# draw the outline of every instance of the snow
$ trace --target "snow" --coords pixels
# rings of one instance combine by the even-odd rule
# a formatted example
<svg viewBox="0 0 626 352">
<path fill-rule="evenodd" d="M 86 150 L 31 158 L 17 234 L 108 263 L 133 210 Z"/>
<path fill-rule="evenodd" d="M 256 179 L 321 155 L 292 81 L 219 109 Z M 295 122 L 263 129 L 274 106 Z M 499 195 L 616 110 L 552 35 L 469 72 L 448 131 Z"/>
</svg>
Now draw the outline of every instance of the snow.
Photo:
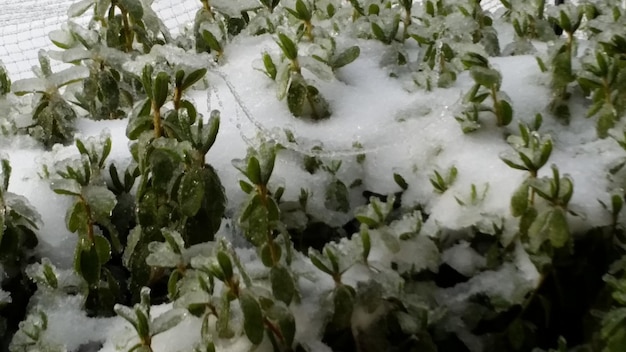
<svg viewBox="0 0 626 352">
<path fill-rule="evenodd" d="M 274 38 L 268 34 L 255 37 L 238 37 L 226 47 L 223 65 L 211 68 L 208 77 L 209 89 L 192 91 L 191 97 L 206 120 L 213 108 L 221 111 L 222 121 L 216 142 L 206 159 L 217 169 L 229 197 L 228 214 L 235 214 L 245 197 L 238 187 L 239 173 L 231 164 L 231 159 L 244 157 L 247 147 L 256 145 L 260 137 L 276 140 L 288 147 L 277 159 L 274 181 L 286 185 L 286 197 L 294 197 L 302 189 L 321 189 L 329 178 L 323 173 L 310 175 L 300 167 L 302 154 L 316 155 L 326 160 L 343 160 L 338 178 L 361 178 L 365 189 L 385 194 L 399 191 L 392 178 L 393 172 L 402 175 L 410 185 L 401 202 L 407 207 L 421 204 L 430 216 L 423 229 L 430 236 L 436 236 L 434 229 L 461 230 L 478 223 L 502 220 L 509 235 L 517 231 L 509 209 L 510 196 L 526 175 L 505 165 L 498 156 L 512 148 L 506 143 L 505 134 L 517 133 L 517 122 L 531 122 L 537 113 L 544 112 L 550 94 L 545 75 L 540 72 L 533 56 L 491 58 L 489 62 L 503 74 L 503 90 L 512 98 L 515 114 L 514 122 L 500 130 L 492 121 L 484 120 L 482 130 L 464 135 L 454 117 L 463 94 L 473 83 L 466 73 L 460 75 L 453 88 L 408 92 L 403 81 L 389 77 L 388 70 L 380 67 L 386 48 L 376 41 L 355 40 L 352 44 L 360 45 L 362 55 L 354 62 L 338 71 L 336 79 L 323 82 L 304 70 L 305 77 L 315 82 L 329 102 L 333 113 L 330 119 L 317 123 L 293 118 L 284 103 L 277 101 L 274 83 L 254 67 L 264 50 L 277 58 L 280 54 Z M 550 161 L 573 178 L 575 187 L 571 206 L 580 216 L 569 216 L 570 227 L 577 232 L 609 224 L 610 218 L 599 202 L 609 198 L 610 182 L 606 176 L 608 168 L 625 155 L 621 148 L 613 139 L 597 140 L 593 120 L 584 118 L 584 106 L 574 106 L 572 122 L 566 128 L 546 114 L 540 132 L 552 135 L 555 147 Z M 9 191 L 27 197 L 43 217 L 38 254 L 48 257 L 54 265 L 64 269 L 71 267 L 76 236 L 67 231 L 64 216 L 72 198 L 52 193 L 47 180 L 41 178 L 42 165 L 52 165 L 54 161 L 78 155 L 74 146 L 58 146 L 48 153 L 21 138 L 0 144 L 0 151 L 9 156 L 13 170 Z M 521 245 L 516 246 L 515 261 L 495 270 L 482 271 L 487 262 L 464 241 L 443 252 L 441 259 L 470 280 L 440 292 L 439 301 L 453 307 L 479 292 L 510 302 L 518 302 L 524 287 L 531 289 L 538 283 L 539 275 Z M 89 341 L 105 341 L 101 352 L 117 351 L 132 345 L 135 334 L 128 323 L 119 318 L 101 319 L 87 318 L 80 308 L 80 298 L 68 298 L 47 311 L 52 324 L 46 336 L 72 350 Z M 312 268 L 305 257 L 299 256 L 292 269 L 301 276 L 297 282 L 304 293 L 302 302 L 291 306 L 297 321 L 297 339 L 314 351 L 330 350 L 319 341 L 324 315 L 319 310 L 320 302 L 334 287 L 330 278 Z M 392 254 L 376 236 L 370 260 L 386 267 L 392 258 L 404 265 L 435 269 L 439 263 L 427 255 L 437 247 L 426 236 Z M 114 142 L 109 159 L 121 170 L 129 163 L 128 140 L 125 135 L 126 121 L 94 121 L 80 118 L 76 124 L 81 137 L 96 136 L 107 130 Z M 187 350 L 199 339 L 200 320 L 189 316 L 184 322 L 154 339 L 155 352 Z M 126 66 L 137 70 L 156 56 L 168 57 L 168 61 L 196 67 L 206 65 L 209 56 L 181 54 L 171 48 L 156 46 L 152 55 Z M 435 193 L 428 180 L 435 170 L 446 170 L 453 166 L 458 169 L 458 180 L 443 194 Z M 311 194 L 309 210 L 321 218 L 339 224 L 351 217 L 325 210 L 323 191 Z M 252 275 L 262 275 L 264 269 L 252 249 L 238 248 L 238 252 Z M 355 284 L 371 277 L 363 264 L 357 264 L 345 273 L 345 283 Z M 252 347 L 244 336 L 230 341 L 217 341 L 218 350 L 245 351 Z M 460 205 L 457 199 L 468 200 L 472 184 L 486 196 L 475 204 Z M 354 318 L 357 327 L 373 318 L 360 311 Z M 27 81 L 21 90 L 34 90 L 40 81 Z M 154 316 L 170 309 L 170 305 L 152 307 Z M 286 128 L 296 136 L 297 144 L 287 142 Z M 362 153 L 367 156 L 363 165 L 357 164 L 355 156 Z M 364 200 L 352 197 L 353 206 Z M 548 166 L 539 175 L 549 175 Z M 364 148 L 353 148 L 356 141 Z M 7 299 L 0 290 L 0 301 Z M 311 151 L 319 145 L 322 151 Z M 391 282 L 400 278 L 385 278 Z"/>
</svg>

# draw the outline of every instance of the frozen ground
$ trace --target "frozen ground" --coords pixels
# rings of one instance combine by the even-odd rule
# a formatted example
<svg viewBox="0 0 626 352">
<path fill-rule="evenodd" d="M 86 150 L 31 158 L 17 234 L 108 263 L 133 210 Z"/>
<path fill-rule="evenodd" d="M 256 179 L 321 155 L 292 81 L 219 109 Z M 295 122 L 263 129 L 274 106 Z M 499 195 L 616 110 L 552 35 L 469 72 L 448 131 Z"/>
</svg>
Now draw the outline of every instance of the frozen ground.
<svg viewBox="0 0 626 352">
<path fill-rule="evenodd" d="M 329 100 L 333 114 L 329 120 L 317 123 L 293 119 L 284 103 L 276 100 L 273 82 L 255 68 L 263 50 L 278 55 L 278 48 L 271 35 L 238 38 L 227 47 L 224 64 L 208 74 L 209 90 L 191 93 L 199 109 L 207 119 L 211 109 L 222 110 L 222 122 L 216 143 L 206 160 L 218 170 L 228 196 L 230 211 L 236 210 L 244 196 L 238 186 L 239 173 L 231 164 L 231 159 L 244 157 L 248 146 L 255 145 L 259 135 L 277 140 L 291 147 L 280 155 L 275 172 L 275 181 L 287 185 L 286 198 L 294 198 L 301 189 L 322 189 L 329 176 L 322 173 L 310 175 L 300 167 L 301 153 L 309 153 L 314 146 L 323 146 L 318 155 L 325 159 L 344 160 L 339 175 L 347 184 L 361 177 L 364 189 L 384 194 L 399 191 L 392 177 L 393 173 L 401 174 L 410 186 L 403 199 L 403 205 L 422 204 L 430 217 L 424 229 L 446 228 L 461 229 L 486 219 L 503 219 L 508 236 L 515 232 L 516 222 L 510 217 L 509 197 L 525 176 L 523 172 L 508 168 L 498 156 L 511 149 L 503 136 L 517 133 L 517 122 L 531 122 L 536 113 L 544 112 L 549 98 L 548 77 L 540 72 L 533 56 L 492 58 L 491 62 L 503 75 L 503 89 L 513 100 L 514 120 L 507 128 L 497 128 L 491 121 L 485 121 L 483 129 L 471 134 L 463 134 L 454 116 L 462 95 L 473 83 L 467 74 L 462 74 L 453 88 L 429 92 L 405 90 L 406 82 L 391 78 L 379 64 L 385 48 L 375 41 L 338 42 L 342 45 L 358 44 L 362 54 L 355 62 L 340 70 L 335 81 L 317 83 L 321 92 Z M 624 150 L 612 139 L 597 140 L 594 120 L 585 118 L 585 106 L 575 105 L 568 128 L 546 115 L 540 132 L 551 134 L 555 148 L 549 162 L 574 179 L 574 195 L 570 205 L 581 216 L 568 218 L 572 230 L 579 232 L 591 227 L 607 225 L 611 218 L 598 202 L 609 200 L 608 169 L 624 157 Z M 9 191 L 26 196 L 42 215 L 44 224 L 41 233 L 40 253 L 61 268 L 71 268 L 75 236 L 66 230 L 64 216 L 70 198 L 54 194 L 39 174 L 44 164 L 77 154 L 75 147 L 59 147 L 45 153 L 25 136 L 16 140 L 0 142 L 0 151 L 8 155 L 14 171 Z M 121 318 L 95 320 L 85 317 L 77 301 L 66 298 L 50 308 L 50 319 L 56 323 L 46 338 L 65 344 L 70 351 L 89 341 L 106 340 L 101 351 L 113 351 L 124 346 L 135 334 Z M 461 300 L 473 290 L 486 287 L 506 295 L 513 291 L 511 285 L 534 285 L 538 274 L 520 248 L 515 265 L 504 266 L 499 272 L 487 272 L 445 293 L 447 301 Z M 320 325 L 317 298 L 332 287 L 332 282 L 321 278 L 315 285 L 305 280 L 299 283 L 305 295 L 302 305 L 295 307 L 299 338 L 317 351 L 330 350 L 317 341 Z M 81 136 L 97 136 L 105 129 L 112 135 L 114 149 L 108 161 L 124 166 L 129 160 L 126 120 L 97 122 L 81 118 L 77 124 Z M 198 335 L 200 322 L 190 317 L 179 326 L 156 338 L 153 345 L 155 352 L 187 350 Z M 443 257 L 453 267 L 470 272 L 482 264 L 461 244 Z M 458 168 L 458 179 L 443 196 L 434 192 L 428 179 L 435 170 L 446 170 L 452 166 Z M 347 217 L 325 210 L 323 193 L 313 193 L 309 210 L 327 217 L 329 221 L 340 223 Z M 488 184 L 485 200 L 476 206 L 461 207 L 454 198 L 467 199 L 472 183 L 481 190 Z M 229 342 L 217 342 L 220 350 L 245 351 L 251 347 L 246 337 Z M 346 280 L 356 282 L 363 276 L 358 267 L 346 273 Z M 295 134 L 298 145 L 287 143 L 284 128 Z M 302 271 L 313 271 L 308 260 L 301 258 Z M 361 165 L 355 160 L 358 153 L 366 153 L 366 161 Z M 506 281 L 515 274 L 523 278 L 521 282 Z M 156 316 L 170 307 L 153 307 Z M 242 258 L 255 256 L 241 249 Z M 355 141 L 363 145 L 362 149 L 352 148 Z M 502 33 L 503 45 L 511 33 Z M 264 344 L 259 351 L 272 347 Z"/>
</svg>

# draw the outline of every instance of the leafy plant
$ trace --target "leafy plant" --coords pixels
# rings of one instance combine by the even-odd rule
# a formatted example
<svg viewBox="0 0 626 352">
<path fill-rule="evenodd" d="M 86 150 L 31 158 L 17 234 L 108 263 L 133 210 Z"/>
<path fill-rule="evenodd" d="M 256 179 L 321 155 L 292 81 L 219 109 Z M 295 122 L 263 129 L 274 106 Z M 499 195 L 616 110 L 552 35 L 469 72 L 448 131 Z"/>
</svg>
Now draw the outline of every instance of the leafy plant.
<svg viewBox="0 0 626 352">
<path fill-rule="evenodd" d="M 139 342 L 131 347 L 129 351 L 153 352 L 152 341 L 153 337 L 170 329 L 179 324 L 185 317 L 185 312 L 181 309 L 170 310 L 155 318 L 151 318 L 150 289 L 144 287 L 141 291 L 141 301 L 132 308 L 121 305 L 116 305 L 114 309 L 116 313 L 130 323 L 135 330 L 139 338 Z"/>
<path fill-rule="evenodd" d="M 36 139 L 43 143 L 46 148 L 50 148 L 57 143 L 67 144 L 71 141 L 74 131 L 73 123 L 77 116 L 75 111 L 63 97 L 60 88 L 79 81 L 89 76 L 89 70 L 81 66 L 72 67 L 56 73 L 51 72 L 49 59 L 44 51 L 39 51 L 40 72 L 39 77 L 20 80 L 13 82 L 12 89 L 16 95 L 37 94 L 38 100 L 33 111 L 33 124 L 27 127 L 27 131 Z"/>
<path fill-rule="evenodd" d="M 479 118 L 481 112 L 488 111 L 496 115 L 496 126 L 506 126 L 512 121 L 513 113 L 512 103 L 508 95 L 500 90 L 502 82 L 502 78 L 501 74 L 490 66 L 487 59 L 479 54 L 473 53 L 469 53 L 464 56 L 462 60 L 465 67 L 470 70 L 470 75 L 476 83 L 473 86 L 466 94 L 463 99 L 464 103 L 464 110 L 460 116 L 455 117 L 460 124 L 464 133 L 472 132 L 480 127 Z M 492 107 L 482 104 L 489 96 L 492 101 Z"/>
<path fill-rule="evenodd" d="M 440 172 L 436 170 L 434 171 L 434 175 L 430 177 L 430 182 L 434 188 L 437 193 L 443 193 L 455 182 L 458 175 L 458 171 L 456 167 L 452 166 L 453 167 L 449 168 L 445 176 L 446 177 L 442 176 Z"/>
<path fill-rule="evenodd" d="M 592 104 L 587 113 L 587 117 L 598 117 L 596 128 L 599 137 L 604 138 L 608 136 L 608 130 L 614 126 L 626 110 L 626 108 L 622 102 L 626 94 L 626 76 L 623 69 L 625 64 L 618 56 L 612 56 L 603 51 L 595 51 L 595 61 L 591 58 L 583 62 L 583 71 L 578 74 L 577 81 L 586 94 L 591 96 Z"/>
<path fill-rule="evenodd" d="M 569 83 L 576 81 L 576 75 L 573 69 L 573 61 L 576 57 L 576 44 L 575 33 L 579 28 L 582 22 L 583 13 L 577 5 L 569 3 L 557 7 L 547 15 L 550 22 L 555 24 L 562 28 L 566 35 L 566 39 L 558 39 L 549 49 L 549 59 L 551 70 L 551 87 L 553 91 L 553 96 L 549 108 L 553 115 L 568 123 L 570 112 L 567 102 L 570 96 L 568 89 Z M 546 71 L 544 62 L 543 64 L 539 58 L 539 63 L 542 71 Z"/>
<path fill-rule="evenodd" d="M 42 224 L 40 215 L 24 197 L 8 191 L 9 183 L 12 169 L 7 158 L 1 157 L 0 162 L 0 306 L 1 317 L 0 324 L 4 333 L 0 339 L 0 346 L 6 346 L 9 341 L 4 338 L 11 336 L 25 316 L 25 306 L 33 292 L 33 287 L 29 283 L 25 271 L 27 264 L 36 259 L 33 251 L 39 242 L 36 235 L 38 229 Z"/>
<path fill-rule="evenodd" d="M 332 79 L 334 76 L 331 68 L 324 63 L 309 57 L 300 57 L 298 54 L 298 48 L 295 42 L 283 33 L 278 33 L 278 43 L 286 59 L 277 65 L 268 53 L 263 55 L 263 61 L 267 75 L 275 80 L 277 84 L 279 101 L 286 97 L 288 107 L 293 116 L 309 118 L 315 120 L 325 119 L 330 116 L 331 112 L 328 104 L 317 88 L 310 84 L 303 76 L 301 71 L 302 67 L 306 68 L 320 78 L 328 80 Z"/>
</svg>

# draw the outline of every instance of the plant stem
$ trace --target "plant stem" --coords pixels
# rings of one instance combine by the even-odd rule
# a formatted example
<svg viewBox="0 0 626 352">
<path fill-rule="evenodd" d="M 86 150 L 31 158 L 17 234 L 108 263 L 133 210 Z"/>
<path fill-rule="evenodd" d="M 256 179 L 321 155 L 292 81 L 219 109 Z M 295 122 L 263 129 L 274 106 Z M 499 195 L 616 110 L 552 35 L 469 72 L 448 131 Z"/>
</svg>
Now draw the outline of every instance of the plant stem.
<svg viewBox="0 0 626 352">
<path fill-rule="evenodd" d="M 156 105 L 155 101 L 153 100 L 151 104 L 151 106 L 153 114 L 153 119 L 155 138 L 158 138 L 162 136 L 162 128 L 161 121 L 160 110 Z"/>
</svg>

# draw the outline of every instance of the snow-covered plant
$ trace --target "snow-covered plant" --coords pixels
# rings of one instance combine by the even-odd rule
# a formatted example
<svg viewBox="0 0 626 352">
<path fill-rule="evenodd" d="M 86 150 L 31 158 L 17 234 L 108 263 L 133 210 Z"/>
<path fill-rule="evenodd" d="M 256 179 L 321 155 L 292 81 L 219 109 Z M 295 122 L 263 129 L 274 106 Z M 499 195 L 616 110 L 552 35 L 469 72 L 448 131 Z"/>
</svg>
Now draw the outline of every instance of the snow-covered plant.
<svg viewBox="0 0 626 352">
<path fill-rule="evenodd" d="M 29 314 L 27 318 L 20 325 L 20 329 L 15 335 L 9 347 L 9 351 L 14 352 L 26 352 L 39 351 L 62 352 L 67 350 L 59 344 L 51 343 L 46 341 L 42 338 L 50 323 L 47 315 L 43 312 L 37 312 L 33 314 Z"/>
<path fill-rule="evenodd" d="M 0 331 L 4 331 L 0 339 L 0 346 L 4 345 L 9 342 L 4 339 L 17 330 L 18 324 L 24 319 L 23 312 L 20 306 L 25 305 L 33 292 L 33 287 L 27 284 L 28 280 L 25 272 L 27 263 L 35 259 L 33 249 L 37 246 L 38 242 L 36 234 L 41 224 L 40 215 L 24 197 L 8 191 L 9 182 L 12 170 L 8 160 L 2 156 L 0 160 L 0 298 L 0 313 L 3 318 L 0 322 Z"/>
<path fill-rule="evenodd" d="M 278 90 L 278 97 L 280 101 L 286 97 L 288 107 L 291 113 L 297 117 L 303 117 L 318 120 L 328 118 L 331 114 L 330 108 L 328 103 L 320 93 L 318 89 L 309 82 L 302 74 L 302 68 L 305 68 L 320 78 L 326 80 L 332 80 L 334 76 L 331 67 L 319 60 L 307 56 L 303 57 L 298 55 L 298 46 L 290 37 L 283 33 L 278 33 L 278 39 L 277 43 L 282 51 L 284 58 L 279 63 L 275 63 L 271 56 L 267 53 L 263 54 L 263 63 L 265 67 L 266 75 L 276 81 Z"/>
<path fill-rule="evenodd" d="M 174 77 L 173 109 L 164 112 L 162 119 L 161 110 L 170 95 L 170 84 L 172 79 L 166 72 L 159 72 L 154 79 L 149 65 L 143 71 L 143 81 L 148 95 L 147 99 L 139 104 L 135 115 L 131 116 L 127 131 L 128 137 L 136 142 L 130 147 L 138 169 L 138 186 L 135 199 L 137 209 L 136 226 L 130 233 L 129 245 L 125 249 L 125 264 L 135 276 L 132 280 L 135 291 L 152 280 L 149 266 L 144 262 L 149 253 L 148 247 L 151 242 L 164 240 L 161 228 L 169 228 L 178 231 L 188 246 L 211 240 L 220 226 L 226 200 L 221 182 L 214 168 L 206 162 L 206 155 L 215 142 L 219 127 L 219 112 L 213 111 L 207 125 L 191 102 L 181 98 L 184 91 L 204 76 L 206 69 L 190 72 L 178 71 Z M 136 250 L 142 254 L 133 255 Z"/>
<path fill-rule="evenodd" d="M 10 92 L 11 92 L 11 81 L 5 66 L 4 65 L 0 60 L 0 96 L 4 96 Z"/>
<path fill-rule="evenodd" d="M 105 163 L 112 146 L 110 137 L 103 136 L 98 140 L 91 138 L 84 142 L 77 138 L 76 146 L 80 154 L 80 159 L 66 160 L 57 163 L 55 167 L 57 175 L 52 179 L 51 188 L 56 193 L 73 197 L 74 200 L 66 215 L 66 225 L 68 230 L 78 235 L 78 243 L 75 249 L 74 266 L 76 273 L 84 279 L 89 288 L 87 310 L 112 313 L 113 302 L 119 299 L 119 284 L 105 265 L 111 260 L 112 254 L 120 255 L 123 249 L 118 232 L 111 219 L 112 212 L 117 202 L 115 194 L 108 189 L 102 174 L 106 166 Z"/>
<path fill-rule="evenodd" d="M 53 73 L 50 66 L 50 61 L 45 51 L 41 50 L 39 54 L 40 67 L 37 78 L 29 78 L 13 82 L 12 89 L 16 95 L 35 94 L 35 105 L 32 118 L 33 123 L 26 128 L 29 134 L 44 144 L 45 148 L 50 148 L 57 143 L 67 144 L 71 141 L 74 131 L 74 121 L 77 116 L 76 112 L 62 94 L 61 90 L 64 86 L 81 81 L 89 76 L 89 70 L 82 66 L 77 66 Z"/>
<path fill-rule="evenodd" d="M 303 0 L 296 0 L 295 7 L 294 9 L 285 6 L 285 10 L 289 12 L 293 17 L 302 22 L 298 29 L 299 36 L 304 35 L 312 42 L 314 39 L 312 19 L 313 18 L 314 10 L 313 6 L 309 4 Z"/>
<path fill-rule="evenodd" d="M 502 84 L 502 76 L 499 71 L 490 66 L 488 59 L 477 53 L 470 52 L 464 55 L 462 61 L 465 67 L 470 70 L 470 75 L 473 79 L 475 83 L 471 89 L 466 93 L 463 99 L 464 107 L 460 115 L 455 117 L 460 124 L 464 133 L 468 133 L 477 130 L 480 126 L 480 121 L 481 113 L 487 111 L 492 113 L 496 117 L 496 126 L 506 126 L 512 121 L 513 115 L 513 110 L 511 100 L 505 92 L 499 91 Z M 482 104 L 488 97 L 491 101 L 491 105 Z"/>
<path fill-rule="evenodd" d="M 100 29 L 97 34 L 103 42 L 110 48 L 114 48 L 128 53 L 138 51 L 149 52 L 153 45 L 162 44 L 171 39 L 169 32 L 151 8 L 142 0 L 115 0 L 111 1 L 89 0 L 82 0 L 71 6 L 68 13 L 71 18 L 79 17 L 92 7 L 93 9 L 92 23 L 97 23 Z M 73 36 L 68 34 L 58 30 L 53 36 L 61 39 L 60 44 Z M 137 46 L 141 44 L 141 50 Z"/>
<path fill-rule="evenodd" d="M 574 66 L 577 59 L 577 49 L 575 33 L 580 28 L 584 13 L 581 6 L 570 3 L 566 3 L 549 9 L 548 16 L 549 21 L 554 24 L 559 26 L 565 34 L 566 38 L 559 38 L 550 45 L 549 50 L 548 67 L 542 60 L 538 58 L 538 62 L 543 72 L 550 71 L 551 75 L 551 86 L 553 94 L 549 107 L 551 113 L 558 118 L 567 123 L 570 117 L 570 109 L 568 104 L 568 100 L 571 94 L 568 89 L 570 84 L 576 80 L 576 72 Z"/>
<path fill-rule="evenodd" d="M 530 180 L 537 178 L 539 170 L 547 163 L 551 154 L 553 147 L 552 141 L 550 135 L 541 135 L 538 131 L 542 123 L 542 117 L 539 113 L 535 118 L 533 126 L 529 126 L 523 123 L 519 124 L 520 135 L 511 135 L 506 139 L 516 152 L 501 154 L 501 158 L 510 168 L 521 170 L 528 171 L 528 175 L 516 193 L 520 198 L 514 198 L 516 202 L 522 202 L 512 207 L 514 216 L 520 216 L 525 208 L 528 201 L 530 206 L 534 205 L 534 193 L 532 189 L 528 189 Z"/>
<path fill-rule="evenodd" d="M 626 256 L 612 264 L 610 270 L 602 279 L 610 286 L 612 302 L 611 309 L 607 312 L 602 313 L 602 326 L 600 332 L 601 338 L 605 344 L 603 352 L 617 352 L 622 348 L 626 342 Z"/>
<path fill-rule="evenodd" d="M 444 193 L 456 180 L 458 175 L 458 171 L 456 167 L 452 165 L 443 176 L 438 170 L 434 170 L 433 174 L 430 178 L 430 182 L 437 193 Z"/>
<path fill-rule="evenodd" d="M 186 312 L 182 309 L 172 309 L 162 314 L 155 318 L 151 318 L 150 289 L 146 287 L 141 289 L 140 302 L 136 304 L 132 308 L 117 304 L 114 308 L 116 313 L 130 323 L 135 330 L 139 338 L 139 342 L 129 348 L 128 352 L 152 352 L 152 341 L 153 337 L 170 329 L 179 324 L 186 317 Z"/>
<path fill-rule="evenodd" d="M 546 0 L 537 0 L 521 2 L 502 0 L 501 1 L 506 10 L 504 16 L 506 20 L 510 22 L 515 32 L 515 40 L 504 48 L 503 54 L 508 55 L 516 55 L 533 54 L 537 51 L 531 41 L 535 39 L 545 41 L 556 39 L 553 26 L 545 15 Z"/>
<path fill-rule="evenodd" d="M 608 130 L 613 127 L 619 121 L 626 111 L 626 105 L 624 101 L 626 98 L 626 74 L 624 68 L 626 68 L 626 64 L 619 52 L 609 54 L 602 46 L 593 54 L 589 54 L 582 64 L 583 71 L 578 73 L 577 81 L 587 96 L 591 94 L 592 104 L 587 113 L 587 117 L 598 117 L 596 128 L 599 137 L 604 138 L 608 136 Z M 626 43 L 626 37 L 615 36 L 613 41 Z"/>
</svg>

